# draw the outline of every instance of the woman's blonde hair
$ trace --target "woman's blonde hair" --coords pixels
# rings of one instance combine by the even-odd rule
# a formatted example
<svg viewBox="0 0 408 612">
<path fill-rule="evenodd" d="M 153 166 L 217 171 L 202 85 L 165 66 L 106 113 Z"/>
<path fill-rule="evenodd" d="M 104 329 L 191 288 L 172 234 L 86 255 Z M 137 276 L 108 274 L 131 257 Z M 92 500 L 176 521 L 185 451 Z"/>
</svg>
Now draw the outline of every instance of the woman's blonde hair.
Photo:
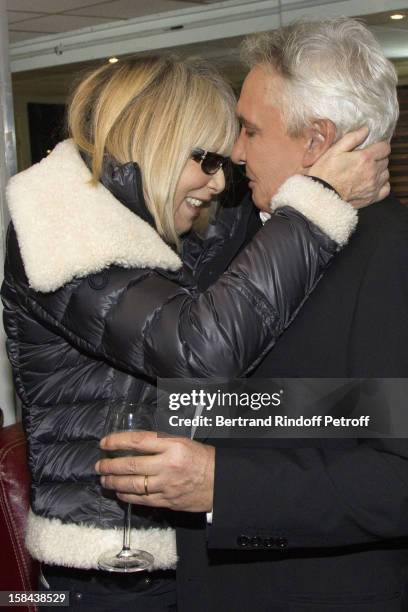
<svg viewBox="0 0 408 612">
<path fill-rule="evenodd" d="M 237 132 L 237 124 L 234 112 L 235 98 L 232 90 L 215 69 L 199 58 L 181 59 L 175 56 L 152 56 L 122 60 L 116 64 L 107 64 L 89 74 L 75 90 L 68 111 L 68 126 L 70 135 L 78 147 L 92 158 L 93 184 L 100 179 L 105 153 L 121 163 L 132 161 L 139 163 L 142 174 L 146 205 L 154 218 L 158 232 L 169 242 L 178 245 L 178 238 L 174 225 L 174 196 L 180 176 L 193 148 L 197 147 L 229 155 Z"/>
</svg>

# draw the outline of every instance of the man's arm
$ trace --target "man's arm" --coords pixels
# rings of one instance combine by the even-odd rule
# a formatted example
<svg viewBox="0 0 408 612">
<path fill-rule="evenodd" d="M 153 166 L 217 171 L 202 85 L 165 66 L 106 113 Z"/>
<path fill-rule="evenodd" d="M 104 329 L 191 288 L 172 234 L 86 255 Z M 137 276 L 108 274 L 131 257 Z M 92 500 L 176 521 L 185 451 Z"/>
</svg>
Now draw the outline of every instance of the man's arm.
<svg viewBox="0 0 408 612">
<path fill-rule="evenodd" d="M 208 530 L 208 544 L 210 548 L 290 548 L 346 546 L 408 536 L 408 440 L 378 439 L 363 441 L 354 448 L 325 448 L 321 447 L 301 448 L 218 448 L 216 456 L 214 510 L 212 526 Z"/>
<path fill-rule="evenodd" d="M 309 448 L 216 448 L 214 514 L 212 527 L 208 529 L 209 547 L 241 548 L 239 536 L 249 534 L 254 537 L 260 533 L 275 538 L 286 538 L 288 547 L 341 546 L 408 536 L 408 439 L 361 439 L 356 446 L 354 440 L 331 441 Z M 379 232 L 359 286 L 359 295 L 349 333 L 348 365 L 350 376 L 404 378 L 408 377 L 408 266 L 408 232 L 404 214 L 394 229 L 387 228 Z M 240 512 L 230 512 L 233 507 L 238 507 Z"/>
<path fill-rule="evenodd" d="M 362 440 L 356 447 L 344 448 L 344 440 L 338 447 L 279 448 L 221 447 L 217 448 L 186 439 L 158 438 L 154 432 L 111 434 L 104 442 L 103 449 L 124 448 L 150 454 L 145 456 L 100 460 L 96 470 L 104 475 L 103 486 L 116 490 L 121 501 L 143 505 L 195 512 L 213 511 L 213 520 L 208 529 L 208 547 L 228 549 L 330 547 L 377 542 L 381 540 L 408 537 L 408 439 L 378 439 Z M 148 496 L 144 487 L 144 474 L 148 475 Z"/>
<path fill-rule="evenodd" d="M 208 547 L 238 549 L 346 546 L 408 536 L 408 439 L 374 439 L 333 441 L 305 448 L 273 448 L 274 441 L 262 440 L 256 448 L 235 441 L 227 447 L 219 446 L 215 449 L 189 440 L 162 438 L 158 449 L 154 433 L 151 439 L 121 440 L 122 448 L 131 443 L 141 450 L 155 453 L 155 462 L 151 466 L 144 457 L 109 460 L 101 465 L 105 474 L 128 474 L 128 476 L 108 476 L 107 485 L 126 494 L 121 499 L 144 505 L 161 505 L 175 509 L 195 511 L 214 511 L 212 525 L 208 527 Z M 408 309 L 408 268 L 404 264 L 408 259 L 408 237 L 401 228 L 371 254 L 362 287 L 362 295 L 354 315 L 357 328 L 351 347 L 351 374 L 364 377 L 387 376 L 406 377 L 408 370 L 408 326 L 405 314 Z M 152 492 L 157 491 L 157 496 L 143 496 L 143 473 L 152 473 Z M 383 280 L 384 299 L 378 293 L 378 274 Z M 107 444 L 115 446 L 115 439 L 110 436 Z M 394 314 L 390 318 L 390 298 Z M 163 469 L 164 479 L 159 476 Z"/>
</svg>

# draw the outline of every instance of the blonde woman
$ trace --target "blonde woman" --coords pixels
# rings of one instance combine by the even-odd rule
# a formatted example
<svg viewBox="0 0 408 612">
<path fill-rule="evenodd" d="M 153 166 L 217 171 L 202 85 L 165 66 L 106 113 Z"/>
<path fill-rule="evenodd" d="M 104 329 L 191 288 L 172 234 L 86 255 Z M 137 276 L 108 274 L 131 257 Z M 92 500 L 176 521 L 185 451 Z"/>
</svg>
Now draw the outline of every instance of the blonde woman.
<svg viewBox="0 0 408 612">
<path fill-rule="evenodd" d="M 173 520 L 169 513 L 134 507 L 132 519 L 132 545 L 151 552 L 156 562 L 150 574 L 110 575 L 97 571 L 97 559 L 104 550 L 120 545 L 123 510 L 116 498 L 101 488 L 94 466 L 110 400 L 121 398 L 155 404 L 157 376 L 240 376 L 250 369 L 271 346 L 299 308 L 339 246 L 344 245 L 356 222 L 355 210 L 333 192 L 306 178 L 301 194 L 294 189 L 279 192 L 272 205 L 277 211 L 217 281 L 204 291 L 198 292 L 201 262 L 215 256 L 220 244 L 237 239 L 243 219 L 248 224 L 249 204 L 219 211 L 206 234 L 188 234 L 194 222 L 203 218 L 225 186 L 224 168 L 237 134 L 233 94 L 218 74 L 201 61 L 182 61 L 172 56 L 128 60 L 98 69 L 79 84 L 69 107 L 70 139 L 59 144 L 46 159 L 10 180 L 8 198 L 12 223 L 9 229 L 5 278 L 2 290 L 9 354 L 18 393 L 22 401 L 32 479 L 31 506 L 27 526 L 27 546 L 32 555 L 43 563 L 43 584 L 54 590 L 70 590 L 72 605 L 100 610 L 117 610 L 129 605 L 138 610 L 175 610 L 174 571 L 177 559 Z M 313 194 L 313 224 L 297 210 Z M 349 190 L 349 168 L 343 173 Z M 347 155 L 339 163 L 343 169 Z"/>
</svg>

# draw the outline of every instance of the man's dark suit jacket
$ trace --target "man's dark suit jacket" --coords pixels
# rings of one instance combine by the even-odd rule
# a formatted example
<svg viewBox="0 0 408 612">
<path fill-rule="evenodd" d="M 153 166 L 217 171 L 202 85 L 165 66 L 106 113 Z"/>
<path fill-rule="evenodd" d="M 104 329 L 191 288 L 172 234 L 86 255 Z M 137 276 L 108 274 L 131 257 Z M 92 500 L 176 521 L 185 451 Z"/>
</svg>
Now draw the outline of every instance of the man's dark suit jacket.
<svg viewBox="0 0 408 612">
<path fill-rule="evenodd" d="M 178 580 L 180 612 L 222 611 L 297 612 L 398 612 L 408 609 L 408 439 L 276 440 L 217 442 L 213 525 L 207 526 L 203 515 L 185 515 L 185 523 L 178 528 L 177 538 L 179 555 Z M 408 211 L 392 196 L 385 200 L 360 211 L 358 228 L 347 247 L 337 257 L 295 320 L 255 373 L 254 377 L 408 377 Z M 220 256 L 211 266 L 222 269 Z M 227 245 L 229 260 L 232 246 Z"/>
</svg>

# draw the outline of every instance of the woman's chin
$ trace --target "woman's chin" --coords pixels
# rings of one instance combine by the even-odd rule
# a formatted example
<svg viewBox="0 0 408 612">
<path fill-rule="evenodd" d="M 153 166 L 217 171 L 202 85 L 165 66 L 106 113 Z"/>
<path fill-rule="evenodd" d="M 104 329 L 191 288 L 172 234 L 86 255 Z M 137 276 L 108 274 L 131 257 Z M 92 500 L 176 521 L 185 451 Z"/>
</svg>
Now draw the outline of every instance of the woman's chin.
<svg viewBox="0 0 408 612">
<path fill-rule="evenodd" d="M 193 221 L 189 221 L 191 222 L 186 222 L 178 224 L 175 225 L 176 232 L 178 236 L 182 236 L 187 233 L 191 230 L 193 225 Z"/>
<path fill-rule="evenodd" d="M 175 219 L 175 225 L 176 231 L 178 235 L 182 235 L 188 232 L 192 229 L 193 224 L 198 220 L 200 216 L 200 212 L 201 212 L 199 208 L 194 209 L 188 205 L 188 209 L 181 219 L 180 217 Z"/>
</svg>

